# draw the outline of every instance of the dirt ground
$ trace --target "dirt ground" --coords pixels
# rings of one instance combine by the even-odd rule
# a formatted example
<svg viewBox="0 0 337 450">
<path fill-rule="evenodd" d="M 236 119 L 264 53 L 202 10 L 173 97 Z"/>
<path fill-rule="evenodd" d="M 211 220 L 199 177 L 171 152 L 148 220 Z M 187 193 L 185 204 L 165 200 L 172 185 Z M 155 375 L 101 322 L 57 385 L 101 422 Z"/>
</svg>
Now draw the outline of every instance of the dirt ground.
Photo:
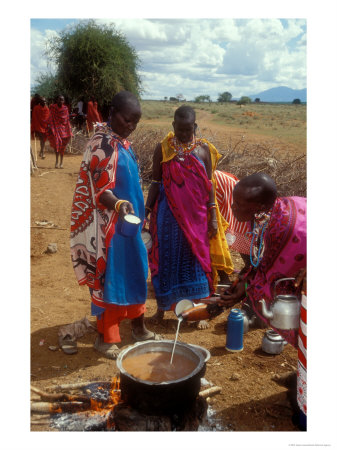
<svg viewBox="0 0 337 450">
<path fill-rule="evenodd" d="M 55 155 L 48 149 L 44 160 L 38 158 L 38 169 L 31 177 L 31 385 L 41 389 L 51 388 L 61 384 L 101 380 L 109 381 L 118 374 L 115 361 L 106 359 L 93 349 L 95 334 L 87 334 L 78 341 L 78 354 L 66 355 L 58 346 L 57 330 L 63 325 L 69 324 L 86 317 L 95 325 L 95 320 L 90 314 L 90 299 L 87 287 L 78 287 L 70 259 L 69 238 L 70 210 L 75 185 L 82 155 L 65 154 L 64 169 L 55 169 Z M 251 329 L 244 337 L 244 350 L 238 353 L 231 353 L 225 350 L 226 334 L 224 327 L 228 313 L 227 311 L 210 322 L 210 328 L 198 331 L 193 324 L 181 324 L 179 341 L 205 346 L 211 353 L 205 376 L 206 381 L 222 388 L 220 393 L 211 398 L 211 407 L 215 412 L 217 421 L 223 430 L 238 431 L 297 431 L 291 420 L 292 412 L 285 387 L 277 385 L 271 378 L 276 373 L 285 373 L 297 366 L 297 352 L 288 344 L 280 355 L 268 355 L 262 352 L 261 343 L 265 329 Z M 177 323 L 174 313 L 169 312 L 163 325 L 147 325 L 150 329 L 162 335 L 167 339 L 174 339 Z M 129 321 L 124 321 L 121 326 L 121 332 L 123 348 L 134 343 L 131 334 Z M 150 281 L 148 281 L 147 318 L 154 314 L 156 305 Z M 49 426 L 31 425 L 31 431 L 54 431 Z M 47 246 L 51 243 L 57 243 L 57 252 L 52 254 L 46 253 Z M 232 254 L 237 270 L 242 263 L 239 256 Z"/>
</svg>

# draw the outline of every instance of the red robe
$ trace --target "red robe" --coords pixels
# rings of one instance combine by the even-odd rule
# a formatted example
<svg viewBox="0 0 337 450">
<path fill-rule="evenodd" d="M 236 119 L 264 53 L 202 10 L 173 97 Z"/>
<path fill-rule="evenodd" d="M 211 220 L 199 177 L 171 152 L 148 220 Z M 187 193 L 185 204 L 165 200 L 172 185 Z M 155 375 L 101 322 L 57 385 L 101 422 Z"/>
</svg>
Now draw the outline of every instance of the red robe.
<svg viewBox="0 0 337 450">
<path fill-rule="evenodd" d="M 87 105 L 87 122 L 89 131 L 93 131 L 93 123 L 98 122 L 102 122 L 102 118 L 98 110 L 97 103 L 98 102 L 95 102 L 89 101 Z"/>
<path fill-rule="evenodd" d="M 50 107 L 49 125 L 48 134 L 48 138 L 52 147 L 57 152 L 63 154 L 68 143 L 72 135 L 71 127 L 69 117 L 68 107 L 64 105 L 60 107 L 56 104 L 51 104 Z"/>
<path fill-rule="evenodd" d="M 50 112 L 48 107 L 37 104 L 33 109 L 31 123 L 31 131 L 32 135 L 35 132 L 41 133 L 45 135 L 45 139 L 47 138 L 46 134 L 47 132 L 49 116 L 50 116 Z"/>
</svg>

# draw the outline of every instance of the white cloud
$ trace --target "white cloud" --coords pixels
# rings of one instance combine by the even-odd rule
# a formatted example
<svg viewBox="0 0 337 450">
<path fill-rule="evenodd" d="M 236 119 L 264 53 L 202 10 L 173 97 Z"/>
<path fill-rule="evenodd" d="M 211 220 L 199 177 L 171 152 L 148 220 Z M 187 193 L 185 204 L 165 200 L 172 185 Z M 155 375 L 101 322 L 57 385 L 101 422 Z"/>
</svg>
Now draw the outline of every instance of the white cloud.
<svg viewBox="0 0 337 450">
<path fill-rule="evenodd" d="M 56 31 L 47 29 L 42 32 L 32 28 L 31 31 L 31 85 L 35 82 L 40 73 L 44 73 L 55 70 L 55 67 L 49 63 L 45 55 L 47 40 L 58 35 Z"/>
<path fill-rule="evenodd" d="M 126 37 L 128 41 L 136 50 L 141 62 L 140 73 L 143 80 L 147 98 L 160 98 L 176 95 L 177 91 L 182 92 L 189 100 L 199 95 L 204 94 L 216 99 L 219 92 L 230 91 L 234 97 L 255 93 L 281 84 L 298 89 L 306 87 L 306 20 L 290 19 L 286 21 L 275 19 L 97 19 L 97 23 L 113 23 Z M 46 62 L 40 56 L 46 39 L 51 36 L 52 30 L 41 32 L 32 29 L 32 80 L 37 73 L 46 69 Z"/>
</svg>

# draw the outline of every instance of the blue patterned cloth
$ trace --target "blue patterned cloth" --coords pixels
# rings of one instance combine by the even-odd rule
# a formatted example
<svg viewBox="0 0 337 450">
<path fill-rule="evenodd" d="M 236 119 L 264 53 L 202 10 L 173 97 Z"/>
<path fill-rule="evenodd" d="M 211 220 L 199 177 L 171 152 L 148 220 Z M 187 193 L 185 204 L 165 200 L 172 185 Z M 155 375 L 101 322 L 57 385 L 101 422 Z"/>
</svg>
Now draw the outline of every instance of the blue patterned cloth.
<svg viewBox="0 0 337 450">
<path fill-rule="evenodd" d="M 157 228 L 159 252 L 159 275 L 153 276 L 152 281 L 155 291 L 158 308 L 164 310 L 169 310 L 173 304 L 183 299 L 197 300 L 209 296 L 209 284 L 206 276 L 199 262 L 192 252 L 187 240 L 172 213 L 168 204 L 163 186 L 161 184 L 158 202 L 157 224 Z"/>
</svg>

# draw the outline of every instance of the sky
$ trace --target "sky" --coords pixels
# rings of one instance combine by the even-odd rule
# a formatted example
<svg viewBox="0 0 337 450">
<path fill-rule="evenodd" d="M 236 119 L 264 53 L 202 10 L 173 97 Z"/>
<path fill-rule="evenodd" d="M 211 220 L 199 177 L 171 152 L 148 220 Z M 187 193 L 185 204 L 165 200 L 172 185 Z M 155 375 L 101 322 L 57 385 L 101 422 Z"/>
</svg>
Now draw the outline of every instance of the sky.
<svg viewBox="0 0 337 450">
<path fill-rule="evenodd" d="M 193 100 L 200 95 L 209 95 L 213 101 L 217 100 L 219 93 L 230 92 L 235 99 L 245 95 L 254 95 L 268 89 L 280 86 L 286 86 L 293 89 L 304 89 L 307 85 L 306 55 L 307 51 L 307 25 L 305 19 L 286 19 L 270 18 L 234 19 L 230 18 L 208 19 L 197 18 L 193 19 L 155 19 L 137 18 L 131 19 L 108 18 L 95 20 L 99 24 L 113 23 L 118 31 L 122 32 L 131 46 L 135 49 L 140 60 L 139 73 L 144 91 L 141 98 L 158 100 L 182 94 L 186 100 Z M 31 84 L 34 85 L 39 74 L 55 70 L 44 55 L 46 41 L 79 22 L 79 19 L 41 19 L 31 19 Z"/>
</svg>

